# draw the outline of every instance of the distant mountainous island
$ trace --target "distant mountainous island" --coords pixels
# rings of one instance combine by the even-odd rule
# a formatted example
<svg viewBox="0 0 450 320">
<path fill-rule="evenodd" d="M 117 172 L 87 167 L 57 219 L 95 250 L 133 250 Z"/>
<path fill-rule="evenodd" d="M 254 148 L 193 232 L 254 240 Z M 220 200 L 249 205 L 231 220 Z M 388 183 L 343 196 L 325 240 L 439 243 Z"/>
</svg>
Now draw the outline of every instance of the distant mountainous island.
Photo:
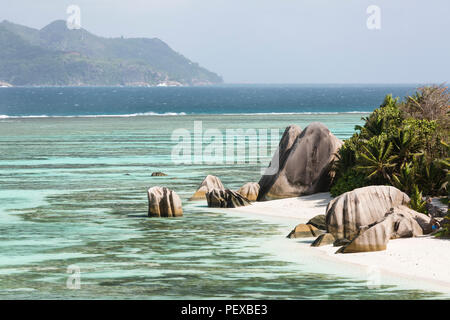
<svg viewBox="0 0 450 320">
<path fill-rule="evenodd" d="M 166 43 L 156 38 L 105 38 L 97 36 L 83 29 L 69 30 L 65 21 L 59 20 L 51 23 L 40 30 L 31 28 L 6 21 L 0 22 L 0 82 L 5 86 L 13 85 L 18 86 L 34 85 L 39 86 L 139 86 L 204 85 L 215 84 L 223 82 L 222 78 L 216 74 L 205 69 L 171 49 Z"/>
</svg>

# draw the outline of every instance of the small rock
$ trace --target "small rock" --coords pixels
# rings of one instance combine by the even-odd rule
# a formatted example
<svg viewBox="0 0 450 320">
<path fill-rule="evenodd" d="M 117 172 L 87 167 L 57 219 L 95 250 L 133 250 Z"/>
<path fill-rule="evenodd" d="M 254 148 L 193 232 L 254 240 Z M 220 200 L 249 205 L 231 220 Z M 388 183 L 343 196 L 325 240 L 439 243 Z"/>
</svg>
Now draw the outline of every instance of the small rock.
<svg viewBox="0 0 450 320">
<path fill-rule="evenodd" d="M 332 244 L 336 241 L 335 240 L 334 236 L 330 233 L 325 233 L 320 235 L 316 238 L 316 240 L 310 246 L 317 247 L 325 245 Z"/>
<path fill-rule="evenodd" d="M 315 237 L 319 236 L 322 232 L 318 229 L 312 225 L 306 224 L 299 224 L 288 234 L 287 238 L 300 238 Z"/>
<path fill-rule="evenodd" d="M 258 196 L 260 187 L 258 183 L 254 182 L 250 182 L 245 184 L 237 191 L 237 192 L 251 201 L 256 201 Z"/>
<path fill-rule="evenodd" d="M 154 172 L 150 175 L 153 176 L 166 176 L 168 175 L 162 172 Z"/>
<path fill-rule="evenodd" d="M 202 182 L 198 189 L 197 190 L 194 194 L 189 200 L 201 200 L 206 199 L 206 195 L 209 191 L 214 189 L 225 190 L 225 188 L 222 183 L 220 179 L 217 177 L 212 175 L 208 175 Z"/>
<path fill-rule="evenodd" d="M 326 225 L 326 216 L 324 215 L 317 215 L 308 221 L 307 224 L 312 225 L 317 228 L 321 230 L 327 230 Z"/>
<path fill-rule="evenodd" d="M 444 209 L 444 205 L 440 206 L 438 206 L 433 203 L 433 199 L 429 197 L 427 197 L 426 200 L 426 205 L 425 207 L 427 211 L 429 216 L 435 218 L 441 218 L 446 216 L 447 214 L 447 210 Z M 440 200 L 436 199 L 436 203 L 437 202 Z"/>
<path fill-rule="evenodd" d="M 238 193 L 228 189 L 223 190 L 221 189 L 213 189 L 207 193 L 206 192 L 206 196 L 208 207 L 225 208 L 233 208 L 250 205 L 251 203 L 249 200 Z"/>
</svg>

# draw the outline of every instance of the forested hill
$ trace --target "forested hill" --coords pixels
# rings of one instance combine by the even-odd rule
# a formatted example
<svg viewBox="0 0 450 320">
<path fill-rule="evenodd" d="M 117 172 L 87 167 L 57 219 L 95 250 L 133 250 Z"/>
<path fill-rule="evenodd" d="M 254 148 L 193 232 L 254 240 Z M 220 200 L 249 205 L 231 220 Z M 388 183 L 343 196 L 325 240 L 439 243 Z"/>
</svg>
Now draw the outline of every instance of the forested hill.
<svg viewBox="0 0 450 320">
<path fill-rule="evenodd" d="M 138 85 L 200 85 L 221 83 L 222 79 L 216 74 L 205 69 L 173 50 L 164 42 L 156 38 L 105 38 L 97 36 L 83 29 L 73 30 L 68 29 L 65 21 L 58 20 L 39 30 L 5 21 L 0 24 L 0 81 L 16 85 L 38 85 L 73 86 L 87 85 L 108 86 L 123 85 L 127 86 Z"/>
</svg>

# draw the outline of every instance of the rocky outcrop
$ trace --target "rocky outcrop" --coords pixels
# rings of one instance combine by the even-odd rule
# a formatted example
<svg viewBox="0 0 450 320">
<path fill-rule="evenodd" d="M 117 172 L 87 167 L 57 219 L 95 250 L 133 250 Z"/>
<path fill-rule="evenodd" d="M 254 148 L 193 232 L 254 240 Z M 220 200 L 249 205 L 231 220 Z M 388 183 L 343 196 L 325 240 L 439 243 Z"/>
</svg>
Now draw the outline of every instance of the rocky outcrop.
<svg viewBox="0 0 450 320">
<path fill-rule="evenodd" d="M 250 205 L 251 203 L 249 200 L 238 193 L 228 189 L 222 190 L 224 189 L 211 189 L 206 195 L 207 202 L 209 207 L 222 208 L 233 208 Z"/>
<path fill-rule="evenodd" d="M 386 249 L 388 241 L 392 239 L 412 237 L 423 235 L 424 231 L 418 221 L 418 217 L 421 215 L 424 217 L 420 217 L 423 221 L 427 218 L 431 220 L 430 218 L 402 205 L 389 211 L 383 219 L 365 227 L 361 227 L 357 236 L 349 243 L 338 250 L 338 253 L 351 253 L 377 251 L 387 250 Z"/>
<path fill-rule="evenodd" d="M 316 239 L 311 245 L 311 246 L 316 247 L 332 244 L 335 242 L 335 239 L 333 235 L 329 233 L 325 233 L 320 235 L 316 238 Z"/>
<path fill-rule="evenodd" d="M 388 186 L 370 186 L 359 188 L 341 195 L 329 202 L 326 211 L 326 219 L 327 231 L 332 234 L 337 239 L 346 239 L 351 240 L 357 235 L 360 227 L 370 225 L 384 218 L 385 214 L 392 208 L 409 203 L 410 199 L 406 194 L 394 187 Z"/>
<path fill-rule="evenodd" d="M 298 224 L 287 236 L 287 238 L 300 238 L 315 237 L 319 236 L 322 232 L 320 230 L 313 226 L 308 224 Z"/>
<path fill-rule="evenodd" d="M 258 183 L 254 182 L 251 182 L 244 184 L 237 192 L 246 198 L 251 201 L 256 201 L 259 193 L 260 187 Z"/>
<path fill-rule="evenodd" d="M 225 189 L 222 183 L 218 177 L 212 175 L 208 175 L 203 181 L 197 190 L 194 194 L 189 200 L 202 200 L 206 199 L 206 193 L 213 189 L 225 190 L 223 189 Z"/>
<path fill-rule="evenodd" d="M 148 189 L 148 217 L 177 217 L 183 215 L 182 205 L 180 197 L 173 191 L 165 187 L 156 186 Z"/>
<path fill-rule="evenodd" d="M 330 132 L 326 126 L 317 122 L 312 123 L 302 131 L 298 126 L 289 126 L 285 131 L 280 142 L 279 147 L 272 159 L 271 164 L 262 177 L 259 182 L 261 187 L 258 197 L 258 201 L 293 197 L 321 192 L 328 191 L 330 186 L 330 170 L 337 151 L 343 142 L 337 138 Z"/>
<path fill-rule="evenodd" d="M 289 125 L 285 130 L 279 143 L 278 149 L 276 151 L 273 156 L 269 166 L 265 171 L 259 182 L 260 190 L 257 201 L 262 201 L 270 198 L 269 191 L 276 181 L 278 177 L 280 169 L 284 167 L 287 159 L 294 144 L 299 135 L 301 134 L 302 130 L 299 126 L 295 125 Z M 278 193 L 282 191 L 275 190 L 271 193 Z"/>
<path fill-rule="evenodd" d="M 307 224 L 311 225 L 321 230 L 327 230 L 326 225 L 326 216 L 324 215 L 317 215 L 308 221 Z"/>
<path fill-rule="evenodd" d="M 153 176 L 166 176 L 168 175 L 162 172 L 154 172 L 150 175 Z"/>
</svg>

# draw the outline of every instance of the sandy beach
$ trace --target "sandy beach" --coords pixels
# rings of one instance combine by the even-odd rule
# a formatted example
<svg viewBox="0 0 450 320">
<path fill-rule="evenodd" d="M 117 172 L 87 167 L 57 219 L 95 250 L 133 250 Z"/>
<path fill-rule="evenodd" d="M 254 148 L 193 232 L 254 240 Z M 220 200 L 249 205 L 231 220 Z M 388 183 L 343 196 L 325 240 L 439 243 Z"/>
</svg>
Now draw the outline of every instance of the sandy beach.
<svg viewBox="0 0 450 320">
<path fill-rule="evenodd" d="M 353 267 L 351 271 L 359 271 L 374 268 L 391 280 L 396 280 L 408 284 L 420 282 L 420 287 L 438 290 L 443 292 L 450 293 L 450 240 L 438 239 L 431 236 L 391 240 L 386 251 L 347 254 L 335 254 L 338 248 L 331 245 L 316 247 L 309 246 L 315 238 L 293 239 L 285 239 L 295 244 L 300 252 L 295 256 L 300 257 L 304 254 L 311 254 L 328 261 L 341 264 L 343 268 Z M 224 210 L 229 212 L 250 214 L 263 219 L 272 217 L 292 222 L 291 230 L 295 227 L 296 223 L 305 223 L 313 217 L 319 214 L 325 214 L 327 204 L 331 198 L 329 193 L 320 193 L 315 195 L 262 202 L 256 202 L 249 206 Z"/>
</svg>

